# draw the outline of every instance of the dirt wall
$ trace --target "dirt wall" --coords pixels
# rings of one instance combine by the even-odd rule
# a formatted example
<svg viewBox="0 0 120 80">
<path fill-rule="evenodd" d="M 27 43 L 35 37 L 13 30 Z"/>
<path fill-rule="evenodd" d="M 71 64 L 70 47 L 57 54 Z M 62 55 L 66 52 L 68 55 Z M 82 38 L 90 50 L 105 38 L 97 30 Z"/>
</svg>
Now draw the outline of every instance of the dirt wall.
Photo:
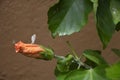
<svg viewBox="0 0 120 80">
<path fill-rule="evenodd" d="M 48 31 L 47 18 L 47 12 L 49 8 L 56 0 L 0 0 L 0 80 L 55 80 L 54 71 L 55 66 L 56 62 L 55 60 L 49 61 L 45 61 L 32 59 L 24 56 L 20 54 L 16 54 L 14 49 L 14 45 L 13 42 L 21 41 L 30 43 L 31 41 L 30 39 L 32 34 L 36 34 L 37 38 L 36 43 L 41 44 L 46 46 L 50 46 L 54 49 L 57 54 L 62 55 L 66 55 L 69 50 L 68 46 L 66 45 L 66 41 L 70 41 L 73 46 L 78 54 L 79 56 L 84 50 L 85 49 L 95 49 L 102 50 L 103 53 L 109 63 L 113 63 L 114 61 L 118 60 L 118 57 L 113 54 L 110 50 L 112 48 L 120 48 L 120 35 L 119 37 L 120 32 L 117 32 L 113 37 L 110 43 L 107 48 L 108 49 L 103 50 L 102 49 L 102 45 L 97 34 L 93 17 L 92 13 L 89 17 L 89 22 L 81 32 L 72 34 L 71 36 L 60 37 L 56 37 L 55 39 L 52 38 L 49 29 Z"/>
</svg>

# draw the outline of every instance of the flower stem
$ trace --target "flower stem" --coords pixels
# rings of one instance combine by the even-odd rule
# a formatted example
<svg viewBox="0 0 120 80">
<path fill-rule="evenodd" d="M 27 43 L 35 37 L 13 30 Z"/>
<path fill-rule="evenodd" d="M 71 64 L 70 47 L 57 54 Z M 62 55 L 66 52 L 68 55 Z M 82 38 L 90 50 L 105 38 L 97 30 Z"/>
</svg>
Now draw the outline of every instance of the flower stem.
<svg viewBox="0 0 120 80">
<path fill-rule="evenodd" d="M 54 57 L 56 59 L 64 59 L 64 56 L 60 56 L 55 54 Z"/>
<path fill-rule="evenodd" d="M 76 59 L 79 59 L 74 49 L 70 43 L 69 41 L 66 41 L 67 44 L 72 52 L 72 53 Z"/>
<path fill-rule="evenodd" d="M 82 62 L 81 61 L 81 65 L 85 67 L 87 69 L 91 69 L 92 67 Z"/>
<path fill-rule="evenodd" d="M 92 67 L 87 64 L 83 62 L 79 59 L 75 59 L 75 60 L 78 64 L 77 70 L 78 68 L 79 70 L 81 66 L 82 66 L 87 69 L 91 69 Z"/>
</svg>

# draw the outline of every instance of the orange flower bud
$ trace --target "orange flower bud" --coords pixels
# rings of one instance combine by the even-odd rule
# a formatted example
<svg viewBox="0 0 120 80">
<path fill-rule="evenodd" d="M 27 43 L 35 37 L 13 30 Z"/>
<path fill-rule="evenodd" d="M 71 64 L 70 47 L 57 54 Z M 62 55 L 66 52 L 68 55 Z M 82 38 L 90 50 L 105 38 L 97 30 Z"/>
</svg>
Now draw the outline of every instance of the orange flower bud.
<svg viewBox="0 0 120 80">
<path fill-rule="evenodd" d="M 24 43 L 21 41 L 20 41 L 16 43 L 15 46 L 16 53 L 22 53 L 24 55 L 35 58 L 41 58 L 42 56 L 38 53 L 43 52 L 44 52 L 44 49 L 38 45 L 36 44 L 28 44 Z"/>
<path fill-rule="evenodd" d="M 16 43 L 15 46 L 16 53 L 20 53 L 26 56 L 34 58 L 46 60 L 50 60 L 54 58 L 54 53 L 52 49 L 44 47 L 45 46 L 40 46 L 36 44 L 28 44 L 24 43 L 21 41 L 20 41 Z"/>
</svg>

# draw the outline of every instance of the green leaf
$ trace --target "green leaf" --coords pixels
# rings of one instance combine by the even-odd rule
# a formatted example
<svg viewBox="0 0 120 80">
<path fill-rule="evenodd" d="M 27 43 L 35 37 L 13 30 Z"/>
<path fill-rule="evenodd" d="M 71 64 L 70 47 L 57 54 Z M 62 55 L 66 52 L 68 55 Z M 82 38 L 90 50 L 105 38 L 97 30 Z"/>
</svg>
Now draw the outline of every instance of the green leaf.
<svg viewBox="0 0 120 80">
<path fill-rule="evenodd" d="M 73 71 L 67 75 L 65 79 L 63 80 L 110 80 L 106 77 L 104 69 L 100 68 L 102 69 L 98 68 L 100 69 L 95 68 L 97 69 L 92 69 L 81 71 L 82 70 L 77 70 Z"/>
<path fill-rule="evenodd" d="M 83 78 L 87 78 L 85 79 L 87 80 L 87 79 L 89 75 L 88 71 L 86 70 L 87 71 L 76 70 L 74 71 L 73 71 L 67 75 L 65 79 L 63 80 L 86 80 Z"/>
<path fill-rule="evenodd" d="M 68 73 L 78 68 L 79 65 L 78 64 L 76 60 L 75 62 L 75 58 L 71 55 L 69 54 L 63 58 L 58 58 L 57 61 L 58 59 L 57 64 L 55 71 L 56 79 L 59 80 L 64 80 L 64 79 L 67 75 Z"/>
<path fill-rule="evenodd" d="M 115 80 L 120 80 L 120 63 L 116 63 L 118 64 L 115 64 L 110 67 L 106 69 L 107 75 L 110 79 Z"/>
<path fill-rule="evenodd" d="M 59 59 L 57 62 L 57 66 L 55 67 L 59 70 L 57 71 L 64 72 L 68 72 L 70 68 L 70 66 L 72 62 L 74 59 L 72 55 L 68 55 L 66 56 L 62 59 Z"/>
<path fill-rule="evenodd" d="M 111 0 L 110 6 L 111 12 L 113 16 L 114 23 L 117 24 L 119 21 L 120 23 L 120 0 Z"/>
<path fill-rule="evenodd" d="M 120 57 L 120 49 L 112 49 L 113 52 Z"/>
<path fill-rule="evenodd" d="M 116 25 L 116 30 L 119 31 L 120 29 L 120 0 L 111 0 L 111 4 L 110 7 L 113 18 L 114 22 Z"/>
<path fill-rule="evenodd" d="M 100 51 L 96 50 L 85 50 L 83 53 L 83 54 L 85 57 L 98 65 L 101 65 L 106 64 L 107 66 L 107 63 L 101 55 Z"/>
<path fill-rule="evenodd" d="M 67 75 L 69 72 L 61 72 L 56 68 L 55 70 L 56 80 L 64 80 Z"/>
<path fill-rule="evenodd" d="M 103 45 L 103 48 L 104 50 L 110 41 L 114 32 L 115 32 L 115 25 L 113 21 L 112 15 L 110 9 L 110 0 L 98 0 L 98 5 L 96 15 L 96 22 L 97 20 L 96 24 L 98 32 L 98 34 L 101 40 Z"/>
<path fill-rule="evenodd" d="M 54 37 L 58 34 L 60 36 L 69 35 L 75 32 L 76 32 L 80 31 L 87 22 L 88 20 L 88 15 L 92 9 L 92 3 L 88 0 L 59 0 L 59 2 L 49 9 L 48 14 L 48 19 L 49 29 L 52 33 L 53 38 Z"/>
</svg>

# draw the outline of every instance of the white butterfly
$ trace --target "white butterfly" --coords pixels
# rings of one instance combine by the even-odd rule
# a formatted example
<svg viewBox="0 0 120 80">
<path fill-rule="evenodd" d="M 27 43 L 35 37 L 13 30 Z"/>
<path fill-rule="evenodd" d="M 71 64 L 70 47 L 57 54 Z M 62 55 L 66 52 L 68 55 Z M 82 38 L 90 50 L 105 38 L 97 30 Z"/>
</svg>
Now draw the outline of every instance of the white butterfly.
<svg viewBox="0 0 120 80">
<path fill-rule="evenodd" d="M 36 34 L 33 34 L 31 37 L 31 44 L 34 44 L 36 39 Z"/>
</svg>

